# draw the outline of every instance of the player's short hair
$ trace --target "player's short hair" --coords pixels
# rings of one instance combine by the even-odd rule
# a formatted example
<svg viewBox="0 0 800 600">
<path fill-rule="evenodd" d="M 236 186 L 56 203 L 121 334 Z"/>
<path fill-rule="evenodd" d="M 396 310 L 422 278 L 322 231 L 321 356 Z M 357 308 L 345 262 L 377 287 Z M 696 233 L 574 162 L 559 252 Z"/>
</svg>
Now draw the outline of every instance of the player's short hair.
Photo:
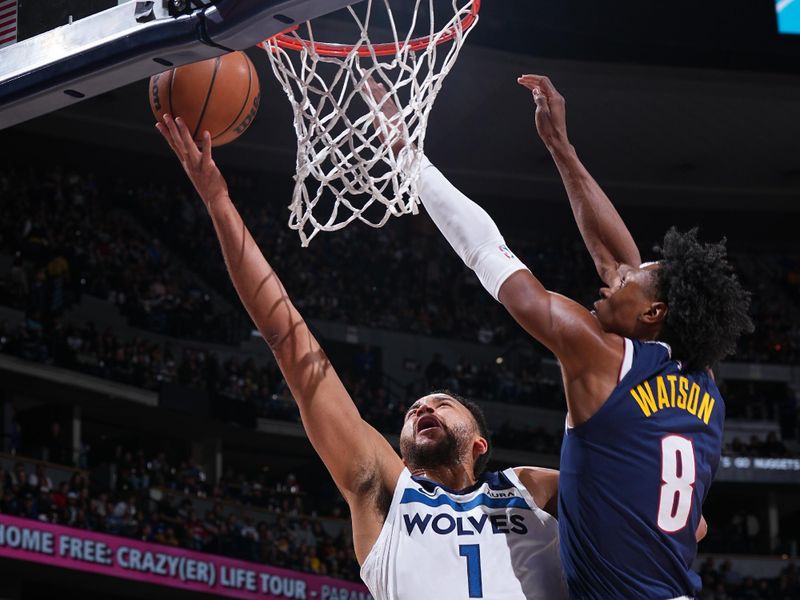
<svg viewBox="0 0 800 600">
<path fill-rule="evenodd" d="M 484 472 L 489 461 L 492 449 L 491 435 L 484 412 L 478 404 L 459 395 L 449 390 L 444 389 L 432 392 L 431 394 L 437 394 L 449 396 L 467 408 L 475 420 L 479 434 L 487 441 L 487 451 L 476 459 L 474 466 L 474 477 L 477 478 Z"/>
<path fill-rule="evenodd" d="M 748 313 L 751 295 L 742 286 L 727 258 L 726 239 L 716 243 L 704 243 L 697 240 L 698 228 L 682 233 L 673 227 L 665 235 L 662 245 L 654 249 L 661 254 L 660 267 L 656 271 L 657 297 L 668 305 L 668 309 L 660 339 L 672 346 L 673 358 L 682 362 L 685 370 L 694 371 L 709 368 L 723 358 L 735 352 L 737 341 L 742 334 L 752 332 L 754 328 Z"/>
</svg>

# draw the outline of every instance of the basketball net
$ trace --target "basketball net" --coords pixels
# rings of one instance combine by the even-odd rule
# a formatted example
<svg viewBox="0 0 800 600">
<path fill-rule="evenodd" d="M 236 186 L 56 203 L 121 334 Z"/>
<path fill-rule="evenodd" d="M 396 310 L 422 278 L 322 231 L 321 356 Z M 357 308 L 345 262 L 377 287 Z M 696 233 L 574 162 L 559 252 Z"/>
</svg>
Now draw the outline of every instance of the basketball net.
<svg viewBox="0 0 800 600">
<path fill-rule="evenodd" d="M 435 13 L 436 0 L 414 0 L 413 17 L 408 31 L 399 31 L 389 0 L 366 0 L 360 15 L 351 7 L 347 8 L 361 34 L 353 46 L 316 42 L 311 22 L 267 40 L 260 45 L 267 53 L 273 70 L 293 107 L 297 146 L 296 172 L 289 227 L 298 231 L 303 248 L 321 231 L 337 231 L 357 220 L 376 228 L 383 227 L 391 216 L 418 213 L 418 182 L 429 115 L 445 78 L 452 68 L 467 36 L 477 20 L 481 0 L 449 0 L 446 16 Z M 370 29 L 376 7 L 386 11 L 393 40 L 386 43 L 372 43 Z M 374 97 L 366 83 L 371 79 L 383 85 L 387 93 L 382 99 Z M 399 111 L 394 118 L 387 117 L 382 110 L 387 101 L 395 102 Z M 402 135 L 407 142 L 395 157 L 390 144 Z M 424 37 L 413 37 L 421 22 L 425 23 Z"/>
</svg>

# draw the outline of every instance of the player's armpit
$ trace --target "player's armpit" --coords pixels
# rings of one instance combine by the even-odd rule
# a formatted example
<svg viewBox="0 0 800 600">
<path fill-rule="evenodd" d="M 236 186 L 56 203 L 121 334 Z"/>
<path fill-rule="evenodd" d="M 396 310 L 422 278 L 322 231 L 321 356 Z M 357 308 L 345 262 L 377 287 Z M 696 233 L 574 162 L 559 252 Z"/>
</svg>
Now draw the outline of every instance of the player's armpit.
<svg viewBox="0 0 800 600">
<path fill-rule="evenodd" d="M 538 507 L 557 518 L 559 472 L 558 470 L 536 467 L 529 467 L 518 467 L 514 469 L 521 482 L 530 493 Z"/>
</svg>

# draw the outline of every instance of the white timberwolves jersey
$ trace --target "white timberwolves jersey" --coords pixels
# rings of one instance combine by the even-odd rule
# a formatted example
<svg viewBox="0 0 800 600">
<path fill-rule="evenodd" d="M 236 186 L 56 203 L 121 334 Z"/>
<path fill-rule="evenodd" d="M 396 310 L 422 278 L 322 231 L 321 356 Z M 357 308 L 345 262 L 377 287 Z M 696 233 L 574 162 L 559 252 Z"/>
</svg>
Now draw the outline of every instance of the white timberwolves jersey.
<svg viewBox="0 0 800 600">
<path fill-rule="evenodd" d="M 458 493 L 426 479 L 412 477 L 405 468 L 399 479 L 385 523 L 377 540 L 361 569 L 361 577 L 377 600 L 466 600 L 472 598 L 484 598 L 490 600 L 559 600 L 567 597 L 559 556 L 558 525 L 553 517 L 537 507 L 528 491 L 521 483 L 512 469 L 484 474 L 474 486 Z"/>
</svg>

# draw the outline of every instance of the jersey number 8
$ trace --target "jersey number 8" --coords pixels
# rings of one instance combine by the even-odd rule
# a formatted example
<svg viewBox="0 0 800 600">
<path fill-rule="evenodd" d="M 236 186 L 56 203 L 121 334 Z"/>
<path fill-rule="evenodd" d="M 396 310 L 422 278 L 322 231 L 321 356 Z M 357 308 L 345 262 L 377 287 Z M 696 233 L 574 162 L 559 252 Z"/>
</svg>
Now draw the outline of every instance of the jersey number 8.
<svg viewBox="0 0 800 600">
<path fill-rule="evenodd" d="M 661 488 L 657 522 L 660 529 L 667 533 L 674 533 L 686 527 L 691 511 L 696 474 L 693 444 L 691 440 L 677 435 L 671 435 L 662 439 L 662 461 L 661 474 L 662 484 Z"/>
</svg>

